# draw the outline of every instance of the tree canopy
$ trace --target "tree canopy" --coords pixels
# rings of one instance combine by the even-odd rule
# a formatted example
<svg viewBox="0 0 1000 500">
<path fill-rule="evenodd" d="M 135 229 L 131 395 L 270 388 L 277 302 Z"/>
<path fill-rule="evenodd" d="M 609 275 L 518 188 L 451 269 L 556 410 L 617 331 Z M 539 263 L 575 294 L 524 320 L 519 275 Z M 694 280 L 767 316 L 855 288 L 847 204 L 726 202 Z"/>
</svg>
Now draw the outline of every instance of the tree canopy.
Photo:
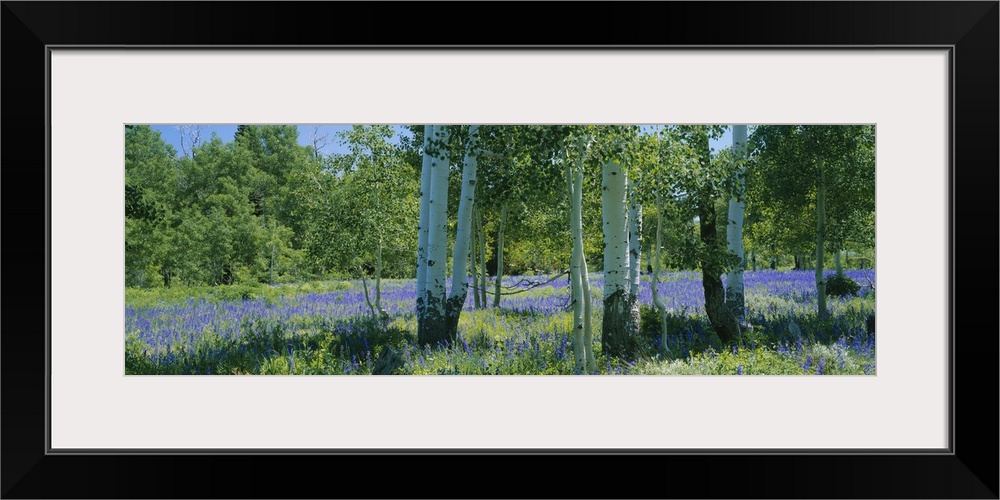
<svg viewBox="0 0 1000 500">
<path fill-rule="evenodd" d="M 709 141 L 725 132 L 726 126 L 542 125 L 481 125 L 470 239 L 483 253 L 469 269 L 507 274 L 566 271 L 574 251 L 568 223 L 570 215 L 566 166 L 579 170 L 583 253 L 591 273 L 603 271 L 601 170 L 608 160 L 618 161 L 628 178 L 628 202 L 641 208 L 648 223 L 639 229 L 648 263 L 657 226 L 660 230 L 660 263 L 664 269 L 703 269 L 713 276 L 731 269 L 734 258 L 724 249 L 727 205 L 739 168 L 746 168 L 746 213 L 745 248 L 748 255 L 788 265 L 790 256 L 814 255 L 816 249 L 818 180 L 822 166 L 825 199 L 823 246 L 832 253 L 845 249 L 868 255 L 874 250 L 874 126 L 751 126 L 746 158 L 737 157 L 728 146 L 712 152 Z M 312 145 L 300 145 L 297 126 L 241 125 L 233 137 L 214 137 L 185 142 L 186 154 L 180 155 L 152 127 L 141 125 L 125 126 L 126 286 L 155 287 L 176 284 L 279 283 L 321 278 L 372 276 L 409 279 L 416 274 L 424 126 L 355 125 L 335 138 L 314 137 Z M 446 266 L 451 269 L 458 212 L 468 126 L 454 126 L 445 147 L 449 157 Z M 342 152 L 324 155 L 319 144 L 339 140 Z M 484 296 L 485 281 L 475 293 Z"/>
</svg>

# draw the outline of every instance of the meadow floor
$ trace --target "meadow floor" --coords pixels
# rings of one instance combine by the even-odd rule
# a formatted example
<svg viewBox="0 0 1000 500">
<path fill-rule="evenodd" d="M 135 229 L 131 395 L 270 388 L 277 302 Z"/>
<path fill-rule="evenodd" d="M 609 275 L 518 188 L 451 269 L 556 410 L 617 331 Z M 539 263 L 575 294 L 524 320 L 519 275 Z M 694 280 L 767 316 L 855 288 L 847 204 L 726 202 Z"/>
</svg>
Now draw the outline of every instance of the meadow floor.
<svg viewBox="0 0 1000 500">
<path fill-rule="evenodd" d="M 452 345 L 420 348 L 416 345 L 415 280 L 383 280 L 382 305 L 389 317 L 372 319 L 361 282 L 338 281 L 275 286 L 246 286 L 126 290 L 125 319 L 126 374 L 313 374 L 320 375 L 384 373 L 387 365 L 393 374 L 492 374 L 503 375 L 574 374 L 568 279 L 562 276 L 551 283 L 501 298 L 500 308 L 475 309 L 471 292 L 459 321 L 459 341 Z M 745 276 L 747 319 L 752 328 L 731 344 L 723 345 L 715 336 L 705 316 L 700 274 L 693 272 L 668 273 L 658 288 L 668 310 L 668 338 L 666 349 L 661 344 L 656 315 L 652 313 L 650 283 L 644 275 L 638 299 L 643 308 L 642 337 L 646 349 L 633 359 L 608 359 L 601 353 L 600 336 L 603 276 L 592 273 L 594 344 L 600 374 L 691 375 L 871 375 L 875 374 L 875 338 L 866 334 L 865 320 L 875 307 L 873 270 L 850 270 L 844 272 L 863 286 L 856 296 L 828 298 L 829 318 L 819 321 L 816 313 L 814 271 L 746 271 Z M 549 279 L 545 276 L 504 277 L 505 293 Z"/>
</svg>

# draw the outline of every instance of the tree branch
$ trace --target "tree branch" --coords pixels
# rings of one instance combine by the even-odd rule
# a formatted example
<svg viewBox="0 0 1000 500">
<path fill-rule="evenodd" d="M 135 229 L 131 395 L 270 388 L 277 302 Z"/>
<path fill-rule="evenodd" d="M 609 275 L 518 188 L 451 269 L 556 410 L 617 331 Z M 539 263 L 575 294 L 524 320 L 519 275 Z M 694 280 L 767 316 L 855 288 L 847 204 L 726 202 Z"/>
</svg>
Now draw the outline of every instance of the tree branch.
<svg viewBox="0 0 1000 500">
<path fill-rule="evenodd" d="M 508 295 L 513 295 L 525 292 L 552 282 L 561 277 L 569 274 L 568 269 L 556 275 L 544 282 L 523 279 L 511 286 L 502 286 L 500 287 L 509 290 L 517 290 L 510 292 L 501 292 L 501 296 Z M 477 288 L 470 285 L 469 288 L 479 290 L 486 290 L 487 288 L 483 286 Z M 518 288 L 518 286 L 527 282 L 530 286 L 523 288 Z"/>
</svg>

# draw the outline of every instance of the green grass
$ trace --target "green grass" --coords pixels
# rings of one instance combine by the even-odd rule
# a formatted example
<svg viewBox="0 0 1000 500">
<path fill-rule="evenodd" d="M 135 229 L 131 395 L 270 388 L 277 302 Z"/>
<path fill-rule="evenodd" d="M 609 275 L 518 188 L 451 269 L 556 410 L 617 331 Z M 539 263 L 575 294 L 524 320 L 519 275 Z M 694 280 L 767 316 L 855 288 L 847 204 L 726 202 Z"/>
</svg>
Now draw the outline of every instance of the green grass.
<svg viewBox="0 0 1000 500">
<path fill-rule="evenodd" d="M 565 290 L 542 286 L 523 293 L 522 298 L 549 301 L 550 312 L 466 307 L 459 320 L 460 339 L 454 344 L 434 349 L 416 346 L 416 316 L 405 307 L 387 318 L 374 319 L 366 314 L 352 316 L 306 313 L 269 317 L 247 315 L 225 329 L 214 323 L 204 323 L 198 331 L 185 331 L 166 345 L 143 342 L 139 330 L 127 332 L 125 358 L 127 374 L 373 374 L 382 359 L 399 359 L 390 372 L 405 375 L 442 374 L 482 374 L 507 375 L 574 374 L 571 313 L 560 308 Z M 660 348 L 657 316 L 644 310 L 642 334 L 646 348 L 633 359 L 607 359 L 600 350 L 601 307 L 593 307 L 594 346 L 600 374 L 671 375 L 862 375 L 875 373 L 874 342 L 858 327 L 875 307 L 873 295 L 837 300 L 828 319 L 818 320 L 813 305 L 799 302 L 796 297 L 747 293 L 748 318 L 755 327 L 727 346 L 714 335 L 702 309 L 687 307 L 668 313 L 669 353 Z M 321 295 L 336 303 L 357 303 L 361 284 L 341 281 L 272 286 L 200 287 L 126 291 L 127 304 L 133 309 L 174 307 L 183 312 L 198 302 L 230 307 L 263 302 L 270 311 L 302 304 Z M 386 289 L 400 289 L 413 283 L 386 279 Z M 803 333 L 799 338 L 789 335 L 787 322 L 795 321 Z M 594 287 L 595 303 L 600 303 L 601 289 Z"/>
<path fill-rule="evenodd" d="M 310 293 L 325 293 L 350 290 L 356 285 L 348 281 L 325 281 L 296 284 L 269 285 L 265 284 L 243 284 L 208 286 L 187 286 L 181 285 L 168 288 L 153 288 L 149 289 L 125 288 L 125 303 L 134 308 L 143 308 L 172 305 L 182 305 L 192 301 L 203 300 L 216 303 L 220 302 L 263 299 L 273 303 L 282 297 L 290 297 Z"/>
</svg>

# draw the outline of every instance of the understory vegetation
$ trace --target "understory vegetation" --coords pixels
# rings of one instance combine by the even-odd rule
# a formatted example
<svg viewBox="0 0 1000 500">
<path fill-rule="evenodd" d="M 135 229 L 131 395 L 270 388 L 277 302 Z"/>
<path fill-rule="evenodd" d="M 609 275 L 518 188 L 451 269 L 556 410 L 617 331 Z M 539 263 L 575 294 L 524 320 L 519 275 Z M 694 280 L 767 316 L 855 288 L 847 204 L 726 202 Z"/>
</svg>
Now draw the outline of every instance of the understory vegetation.
<svg viewBox="0 0 1000 500">
<path fill-rule="evenodd" d="M 242 286 L 129 290 L 126 297 L 126 374 L 413 374 L 501 375 L 574 374 L 567 279 L 562 278 L 540 287 L 526 288 L 549 279 L 541 275 L 505 278 L 505 285 L 520 284 L 524 292 L 506 296 L 502 308 L 469 309 L 459 320 L 459 343 L 418 348 L 413 300 L 414 280 L 385 280 L 382 301 L 388 315 L 377 319 L 369 314 L 361 282 L 337 281 L 275 286 Z M 593 339 L 600 374 L 691 375 L 863 375 L 875 373 L 875 337 L 866 333 L 865 320 L 874 310 L 874 294 L 864 286 L 857 294 L 829 299 L 830 316 L 822 321 L 816 317 L 810 271 L 766 271 L 746 272 L 748 329 L 731 345 L 720 343 L 706 318 L 697 273 L 670 273 L 658 288 L 668 298 L 668 345 L 663 350 L 655 315 L 644 307 L 641 336 L 644 348 L 633 360 L 603 357 L 599 335 Z M 595 274 L 591 280 L 599 332 L 602 276 Z M 875 274 L 869 270 L 844 271 L 858 282 Z M 648 303 L 649 282 L 643 279 L 639 301 Z"/>
</svg>

